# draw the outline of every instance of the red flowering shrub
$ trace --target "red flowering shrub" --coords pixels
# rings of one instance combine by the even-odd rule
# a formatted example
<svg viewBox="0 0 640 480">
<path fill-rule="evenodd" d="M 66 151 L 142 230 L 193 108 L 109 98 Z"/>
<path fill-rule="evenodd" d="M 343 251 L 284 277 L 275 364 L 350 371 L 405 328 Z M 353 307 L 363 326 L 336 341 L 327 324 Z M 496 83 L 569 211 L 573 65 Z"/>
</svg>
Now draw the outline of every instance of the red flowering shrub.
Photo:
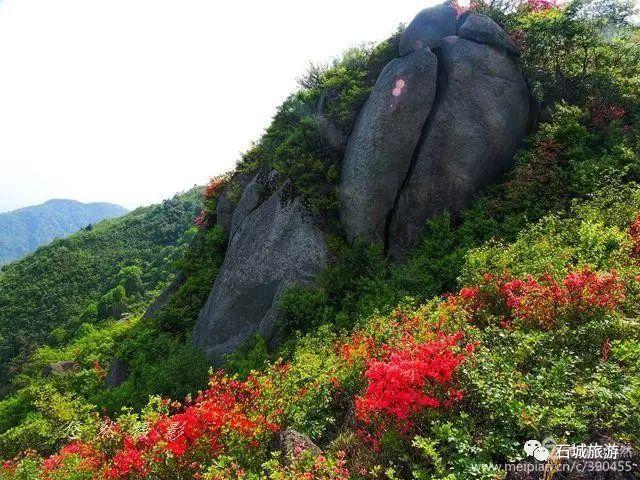
<svg viewBox="0 0 640 480">
<path fill-rule="evenodd" d="M 528 275 L 524 280 L 518 279 L 509 281 L 500 286 L 500 291 L 508 306 L 516 317 L 543 328 L 550 328 L 555 324 L 558 314 L 558 309 L 566 304 L 566 293 L 549 274 L 544 274 L 539 281 Z"/>
<path fill-rule="evenodd" d="M 626 114 L 626 110 L 622 106 L 607 104 L 600 104 L 591 108 L 591 122 L 594 126 L 599 127 L 607 125 L 613 121 L 623 118 Z"/>
<path fill-rule="evenodd" d="M 104 461 L 104 455 L 91 445 L 80 442 L 74 442 L 63 447 L 59 453 L 53 455 L 44 461 L 42 467 L 42 478 L 46 480 L 63 479 L 68 470 L 93 474 L 97 474 L 102 466 Z"/>
<path fill-rule="evenodd" d="M 208 200 L 217 198 L 221 192 L 226 183 L 226 177 L 222 176 L 211 178 L 209 183 L 205 187 L 204 198 Z"/>
<path fill-rule="evenodd" d="M 500 318 L 502 326 L 509 326 L 508 317 L 516 318 L 527 324 L 548 330 L 557 326 L 559 320 L 567 320 L 578 315 L 595 314 L 603 310 L 611 311 L 625 299 L 626 287 L 614 270 L 602 273 L 593 272 L 587 267 L 570 273 L 559 283 L 550 275 L 545 273 L 538 280 L 529 274 L 522 279 L 515 279 L 508 276 L 500 277 L 485 276 L 482 284 L 461 289 L 457 296 L 448 297 L 448 303 L 463 308 L 469 315 L 471 320 L 478 320 L 480 316 L 489 313 Z"/>
<path fill-rule="evenodd" d="M 553 8 L 557 5 L 556 1 L 552 0 L 526 0 L 525 4 L 526 4 L 531 11 L 536 12 L 549 10 Z"/>
<path fill-rule="evenodd" d="M 203 195 L 203 207 L 200 213 L 194 220 L 194 224 L 199 228 L 206 228 L 209 224 L 215 215 L 216 211 L 217 200 L 226 184 L 228 179 L 226 175 L 213 177 L 205 187 Z"/>
<path fill-rule="evenodd" d="M 580 312 L 586 312 L 595 309 L 613 310 L 625 299 L 626 287 L 620 280 L 615 270 L 606 273 L 598 274 L 585 267 L 581 271 L 569 273 L 564 279 L 563 284 L 567 292 L 568 298 L 567 302 Z"/>
<path fill-rule="evenodd" d="M 200 213 L 196 216 L 194 220 L 194 224 L 199 228 L 204 228 L 208 225 L 209 219 L 209 215 L 205 209 L 202 209 Z"/>
<path fill-rule="evenodd" d="M 257 380 L 251 377 L 242 383 L 219 373 L 211 377 L 209 389 L 201 393 L 194 402 L 172 415 L 161 414 L 149 425 L 146 433 L 138 436 L 123 434 L 116 425 L 107 420 L 96 442 L 107 438 L 111 440 L 118 439 L 119 445 L 109 458 L 98 452 L 95 446 L 81 443 L 72 443 L 43 462 L 43 478 L 59 478 L 70 458 L 75 461 L 75 471 L 91 471 L 106 479 L 139 478 L 158 473 L 158 469 L 168 469 L 174 461 L 174 467 L 194 475 L 198 473 L 203 459 L 212 458 L 225 452 L 226 447 L 233 442 L 234 447 L 243 446 L 249 450 L 267 442 L 273 432 L 279 429 L 279 413 L 265 408 L 260 403 L 262 392 L 261 386 Z M 164 475 L 172 475 L 165 471 Z"/>
<path fill-rule="evenodd" d="M 367 362 L 365 376 L 368 383 L 364 394 L 356 399 L 356 413 L 358 418 L 367 425 L 377 424 L 380 434 L 386 429 L 387 425 L 395 427 L 400 431 L 405 431 L 411 427 L 411 417 L 425 410 L 448 406 L 454 400 L 460 399 L 462 395 L 460 391 L 453 388 L 453 378 L 457 369 L 471 351 L 471 347 L 460 349 L 461 334 L 447 335 L 441 334 L 437 339 L 421 343 L 415 343 L 412 337 L 405 338 L 403 347 L 390 349 L 382 360 L 372 359 Z"/>
</svg>

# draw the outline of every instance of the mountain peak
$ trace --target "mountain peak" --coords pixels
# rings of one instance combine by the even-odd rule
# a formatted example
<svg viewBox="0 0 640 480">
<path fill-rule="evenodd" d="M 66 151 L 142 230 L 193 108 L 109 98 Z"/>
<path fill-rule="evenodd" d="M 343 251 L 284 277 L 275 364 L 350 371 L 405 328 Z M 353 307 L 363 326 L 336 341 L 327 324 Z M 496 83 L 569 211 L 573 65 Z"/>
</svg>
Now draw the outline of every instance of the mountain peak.
<svg viewBox="0 0 640 480">
<path fill-rule="evenodd" d="M 65 237 L 86 226 L 106 219 L 120 216 L 127 213 L 126 209 L 118 205 L 104 202 L 98 203 L 84 203 L 69 199 L 51 199 L 41 204 L 21 208 L 10 212 L 0 213 L 0 266 L 22 257 L 56 238 Z"/>
</svg>

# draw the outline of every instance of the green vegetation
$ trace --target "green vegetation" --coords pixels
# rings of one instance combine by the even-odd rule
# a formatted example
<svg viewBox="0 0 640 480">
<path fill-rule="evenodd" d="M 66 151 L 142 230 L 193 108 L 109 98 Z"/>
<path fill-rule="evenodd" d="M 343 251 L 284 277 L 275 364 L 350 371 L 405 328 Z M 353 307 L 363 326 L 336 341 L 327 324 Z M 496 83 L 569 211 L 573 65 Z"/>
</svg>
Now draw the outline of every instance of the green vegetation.
<svg viewBox="0 0 640 480">
<path fill-rule="evenodd" d="M 331 233 L 330 246 L 336 259 L 311 288 L 292 288 L 282 299 L 285 341 L 275 353 L 258 337 L 230 358 L 226 371 L 213 374 L 205 391 L 206 363 L 189 345 L 189 332 L 222 263 L 226 242 L 215 222 L 215 203 L 225 180 L 211 182 L 196 228 L 177 235 L 183 242 L 163 253 L 181 272 L 167 301 L 151 318 L 139 317 L 154 288 L 168 284 L 168 262 L 112 262 L 110 279 L 99 288 L 89 285 L 82 307 L 61 312 L 38 343 L 50 342 L 21 361 L 21 373 L 14 381 L 15 392 L 0 402 L 0 452 L 7 458 L 18 456 L 1 471 L 8 478 L 110 478 L 299 479 L 434 479 L 503 478 L 491 465 L 522 460 L 524 440 L 549 436 L 563 443 L 581 443 L 600 433 L 639 447 L 640 370 L 640 274 L 640 163 L 639 32 L 628 20 L 628 6 L 617 1 L 574 1 L 560 8 L 535 0 L 510 9 L 484 3 L 474 5 L 506 27 L 522 48 L 521 63 L 541 104 L 540 123 L 517 156 L 517 166 L 463 212 L 430 220 L 420 246 L 404 262 L 390 263 L 379 249 L 348 245 L 340 238 L 335 194 L 344 140 L 381 66 L 393 55 L 397 36 L 377 47 L 353 50 L 328 69 L 313 69 L 301 82 L 302 88 L 284 103 L 264 137 L 244 157 L 237 168 L 245 173 L 272 167 L 293 179 L 298 190 Z M 321 457 L 308 452 L 283 465 L 268 449 L 274 433 L 289 426 L 311 437 L 326 452 Z M 103 380 L 113 359 L 124 361 L 130 372 L 122 385 L 107 389 Z M 44 375 L 45 366 L 60 360 L 77 362 L 75 371 Z M 29 298 L 23 289 L 15 298 Z"/>
<path fill-rule="evenodd" d="M 94 423 L 99 412 L 118 413 L 124 408 L 139 409 L 145 406 L 152 395 L 181 398 L 194 393 L 206 383 L 208 366 L 201 352 L 190 345 L 189 333 L 201 306 L 206 299 L 224 256 L 227 241 L 218 226 L 206 230 L 190 227 L 180 238 L 180 244 L 164 250 L 166 269 L 158 272 L 160 283 L 147 283 L 142 268 L 136 265 L 122 268 L 114 278 L 118 283 L 86 308 L 80 318 L 83 322 L 67 342 L 65 332 L 56 335 L 62 338 L 36 350 L 22 366 L 12 385 L 16 391 L 0 401 L 0 449 L 6 457 L 30 448 L 47 453 L 77 434 L 84 425 Z M 165 305 L 160 305 L 151 317 L 140 315 L 144 308 L 159 292 L 155 285 L 165 286 L 173 271 L 181 272 L 173 283 L 172 292 Z M 115 358 L 127 369 L 126 379 L 119 385 L 110 387 L 104 381 Z M 62 374 L 47 372 L 47 367 L 62 361 L 76 364 L 74 371 Z M 197 210 L 191 207 L 191 220 Z"/>
<path fill-rule="evenodd" d="M 190 227 L 201 202 L 198 188 L 157 205 L 138 209 L 123 217 L 99 223 L 89 230 L 84 230 L 66 239 L 58 240 L 19 261 L 6 266 L 0 272 L 0 385 L 6 388 L 11 378 L 30 353 L 43 344 L 62 344 L 71 337 L 82 323 L 94 323 L 109 316 L 116 317 L 126 309 L 130 311 L 142 308 L 169 281 L 173 271 L 172 260 L 179 258 L 188 247 L 189 236 L 184 233 Z"/>
<path fill-rule="evenodd" d="M 91 228 L 92 224 L 105 219 L 117 217 L 127 213 L 126 209 L 117 205 L 106 203 L 97 203 L 85 204 L 71 200 L 49 200 L 43 204 L 24 208 L 10 212 L 0 214 L 0 266 L 20 258 L 35 250 L 40 246 L 48 243 L 55 238 L 65 237 L 85 227 Z"/>
</svg>

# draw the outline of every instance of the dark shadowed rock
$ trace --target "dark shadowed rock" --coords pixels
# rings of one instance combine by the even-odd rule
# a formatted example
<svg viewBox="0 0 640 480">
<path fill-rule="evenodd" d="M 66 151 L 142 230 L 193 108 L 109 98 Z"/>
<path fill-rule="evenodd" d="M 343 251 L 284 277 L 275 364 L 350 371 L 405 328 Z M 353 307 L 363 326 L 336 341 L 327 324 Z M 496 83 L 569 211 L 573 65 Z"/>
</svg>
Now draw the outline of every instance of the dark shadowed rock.
<svg viewBox="0 0 640 480">
<path fill-rule="evenodd" d="M 367 243 L 384 241 L 385 220 L 394 205 L 394 200 L 411 164 L 411 159 L 426 119 L 431 109 L 436 88 L 437 62 L 435 55 L 427 48 L 404 57 L 395 59 L 384 68 L 377 81 L 370 96 L 362 110 L 348 144 L 343 164 L 340 189 L 340 195 L 343 206 L 341 216 L 349 242 L 359 238 Z"/>
<path fill-rule="evenodd" d="M 529 108 L 529 95 L 526 83 L 519 69 L 511 58 L 488 46 L 457 37 L 449 37 L 443 40 L 438 58 L 439 66 L 438 93 L 434 108 L 425 128 L 423 141 L 410 174 L 400 193 L 389 225 L 388 240 L 391 254 L 396 256 L 417 245 L 427 219 L 447 211 L 455 212 L 467 206 L 476 192 L 485 186 L 513 164 L 513 156 L 527 131 Z"/>
<path fill-rule="evenodd" d="M 278 314 L 278 300 L 285 289 L 297 284 L 307 284 L 327 266 L 328 256 L 323 234 L 315 225 L 299 198 L 291 198 L 291 184 L 286 182 L 280 189 L 255 208 L 246 208 L 244 218 L 236 224 L 237 209 L 234 218 L 235 231 L 230 238 L 226 256 L 209 298 L 199 314 L 193 334 L 193 343 L 203 348 L 211 363 L 218 364 L 223 362 L 225 356 L 258 333 L 268 341 L 272 339 Z M 248 186 L 240 203 L 253 206 L 256 192 Z"/>
<path fill-rule="evenodd" d="M 52 363 L 44 367 L 43 374 L 46 378 L 52 374 L 65 374 L 72 373 L 76 372 L 80 370 L 80 366 L 76 362 L 70 361 L 61 361 Z"/>
<path fill-rule="evenodd" d="M 113 388 L 117 387 L 123 383 L 128 377 L 129 373 L 129 368 L 126 363 L 119 359 L 116 358 L 112 360 L 110 365 L 109 370 L 104 382 L 107 388 Z"/>
<path fill-rule="evenodd" d="M 231 227 L 233 215 L 237 204 L 241 197 L 244 190 L 253 177 L 250 175 L 242 173 L 236 173 L 229 181 L 217 200 L 216 209 L 216 213 L 217 223 L 225 234 L 229 234 Z"/>
<path fill-rule="evenodd" d="M 473 13 L 469 13 L 461 17 L 461 25 L 458 31 L 458 36 L 466 39 L 485 44 L 490 45 L 510 55 L 518 55 L 518 48 L 506 32 L 489 17 L 481 14 Z"/>
<path fill-rule="evenodd" d="M 410 24 L 407 27 L 399 43 L 399 54 L 403 56 L 415 51 L 425 48 L 435 48 L 439 46 L 441 41 L 444 37 L 455 35 L 457 26 L 457 14 L 454 8 L 447 5 L 438 5 L 420 11 Z"/>
<path fill-rule="evenodd" d="M 271 445 L 271 450 L 281 452 L 281 462 L 286 465 L 290 464 L 292 458 L 299 456 L 302 452 L 307 451 L 316 456 L 322 453 L 321 449 L 307 436 L 291 428 L 287 428 L 287 429 L 278 433 Z"/>
</svg>

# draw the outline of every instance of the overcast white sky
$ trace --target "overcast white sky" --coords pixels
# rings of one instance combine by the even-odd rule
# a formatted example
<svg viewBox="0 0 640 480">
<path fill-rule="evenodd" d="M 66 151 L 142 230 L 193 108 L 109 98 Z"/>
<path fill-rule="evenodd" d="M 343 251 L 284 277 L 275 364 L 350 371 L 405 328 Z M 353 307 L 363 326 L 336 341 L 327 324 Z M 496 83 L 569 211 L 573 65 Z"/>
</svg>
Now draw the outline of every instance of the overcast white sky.
<svg viewBox="0 0 640 480">
<path fill-rule="evenodd" d="M 159 201 L 233 167 L 240 153 L 264 131 L 277 105 L 296 87 L 296 77 L 303 73 L 310 61 L 321 62 L 336 56 L 353 44 L 384 39 L 402 22 L 408 23 L 421 8 L 434 4 L 435 0 L 279 0 L 275 1 L 163 0 L 0 0 L 0 211 L 42 202 L 51 198 L 70 198 L 82 201 L 110 201 L 130 208 Z"/>
</svg>

